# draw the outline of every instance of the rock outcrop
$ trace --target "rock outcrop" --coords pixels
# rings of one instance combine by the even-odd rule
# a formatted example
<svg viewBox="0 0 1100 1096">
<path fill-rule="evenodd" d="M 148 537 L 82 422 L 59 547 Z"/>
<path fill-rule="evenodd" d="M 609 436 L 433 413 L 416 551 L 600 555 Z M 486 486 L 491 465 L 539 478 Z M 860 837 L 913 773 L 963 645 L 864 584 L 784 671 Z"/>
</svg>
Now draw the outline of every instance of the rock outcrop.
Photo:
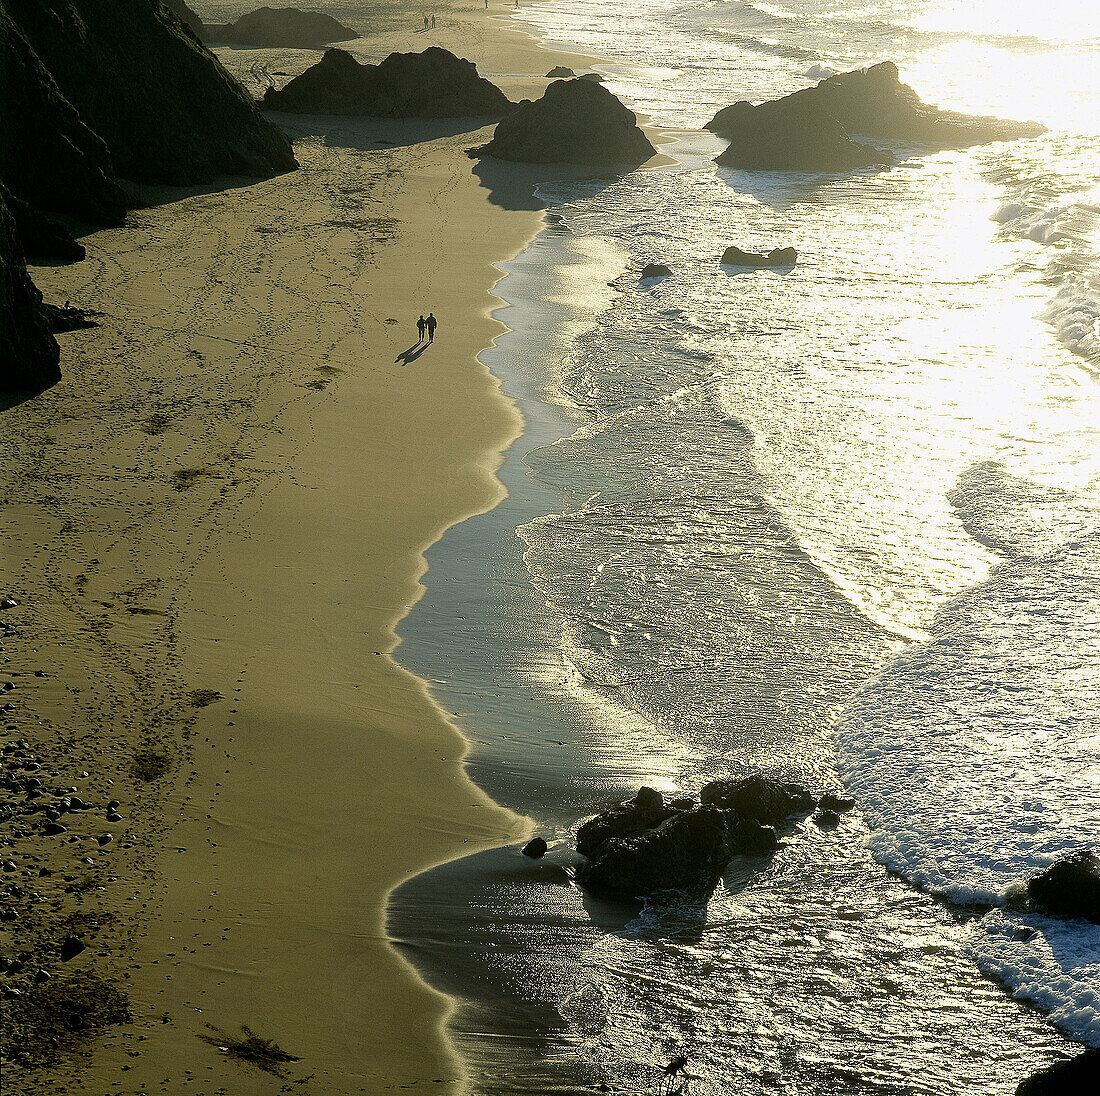
<svg viewBox="0 0 1100 1096">
<path fill-rule="evenodd" d="M 734 265 L 758 268 L 790 266 L 796 263 L 798 255 L 797 250 L 791 247 L 772 249 L 766 255 L 762 254 L 746 252 L 735 246 L 731 246 L 726 248 L 721 257 L 720 262 L 725 265 Z"/>
<path fill-rule="evenodd" d="M 697 900 L 707 900 L 729 862 L 736 855 L 767 856 L 779 846 L 775 829 L 745 813 L 710 803 L 699 804 L 687 797 L 665 802 L 659 792 L 643 786 L 633 799 L 614 805 L 577 829 L 577 851 L 587 859 L 577 869 L 577 881 L 591 890 L 620 898 L 641 898 L 663 890 L 678 890 Z M 774 797 L 767 802 L 773 809 L 786 786 L 769 783 Z M 761 799 L 745 793 L 740 800 L 751 809 L 759 809 Z M 789 794 L 781 802 L 785 807 L 793 798 Z"/>
<path fill-rule="evenodd" d="M 345 51 L 330 48 L 319 62 L 279 90 L 269 89 L 264 97 L 265 108 L 296 113 L 359 115 L 378 117 L 501 117 L 516 108 L 494 84 L 479 76 L 474 64 L 438 47 L 431 47 L 420 53 L 392 54 L 377 65 L 363 65 Z"/>
<path fill-rule="evenodd" d="M 1015 1090 L 1016 1096 L 1082 1096 L 1086 1093 L 1100 1091 L 1100 1049 L 1089 1049 L 1071 1059 L 1056 1062 L 1021 1082 Z"/>
<path fill-rule="evenodd" d="M 851 139 L 851 134 L 937 149 L 959 148 L 991 142 L 1037 136 L 1046 130 L 1038 123 L 1008 121 L 941 110 L 923 103 L 913 88 L 900 83 L 897 66 L 887 61 L 869 68 L 831 76 L 814 86 L 756 106 L 742 100 L 718 112 L 705 127 L 730 140 L 730 147 L 716 159 L 719 164 L 752 170 L 844 171 L 894 162 L 891 153 Z"/>
<path fill-rule="evenodd" d="M 658 826 L 630 836 L 608 838 L 592 853 L 591 858 L 577 869 L 577 879 L 584 886 L 595 891 L 627 899 L 643 897 L 664 890 L 679 890 L 692 897 L 705 899 L 712 893 L 729 861 L 737 854 L 766 855 L 779 846 L 774 830 L 739 815 L 710 806 L 675 812 Z"/>
<path fill-rule="evenodd" d="M 1051 916 L 1084 919 L 1100 925 L 1100 858 L 1091 850 L 1082 850 L 1057 862 L 1027 883 L 1027 893 L 1030 904 L 1036 909 Z"/>
<path fill-rule="evenodd" d="M 606 168 L 637 167 L 657 153 L 639 127 L 635 115 L 597 81 L 579 78 L 551 83 L 540 100 L 522 103 L 514 112 L 499 123 L 490 142 L 469 152 L 472 157 L 490 156 L 507 161 L 542 163 L 565 163 Z"/>
<path fill-rule="evenodd" d="M 317 48 L 328 43 L 346 41 L 360 37 L 357 31 L 341 24 L 335 19 L 323 13 L 292 8 L 275 9 L 265 6 L 242 16 L 234 22 L 225 26 L 218 38 L 234 46 L 245 48 Z"/>
<path fill-rule="evenodd" d="M 252 99 L 178 18 L 151 0 L 56 0 L 48 5 L 36 0 L 0 0 L 0 92 L 6 139 L 0 143 L 0 180 L 22 201 L 39 210 L 67 215 L 93 224 L 118 224 L 125 215 L 126 200 L 115 176 L 137 181 L 182 185 L 208 181 L 224 173 L 268 177 L 296 167 L 289 141 L 262 113 Z"/>
<path fill-rule="evenodd" d="M 727 810 L 735 811 L 742 816 L 766 825 L 777 825 L 794 814 L 807 814 L 816 806 L 817 800 L 808 790 L 794 783 L 775 781 L 758 773 L 736 780 L 719 780 L 708 783 L 700 791 L 700 801 Z"/>
<path fill-rule="evenodd" d="M 6 394 L 39 391 L 60 379 L 58 345 L 51 334 L 48 316 L 40 293 L 29 277 L 14 221 L 0 195 L 0 391 Z"/>
</svg>

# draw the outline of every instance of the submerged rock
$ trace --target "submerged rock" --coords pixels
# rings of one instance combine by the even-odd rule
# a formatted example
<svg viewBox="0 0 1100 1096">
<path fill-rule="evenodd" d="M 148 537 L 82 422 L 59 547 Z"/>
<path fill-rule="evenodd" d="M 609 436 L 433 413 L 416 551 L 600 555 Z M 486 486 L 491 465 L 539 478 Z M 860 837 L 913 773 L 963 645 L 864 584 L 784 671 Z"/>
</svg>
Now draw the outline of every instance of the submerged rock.
<svg viewBox="0 0 1100 1096">
<path fill-rule="evenodd" d="M 1100 1091 L 1100 1049 L 1089 1049 L 1071 1059 L 1056 1062 L 1021 1082 L 1015 1090 L 1016 1096 L 1084 1096 L 1088 1093 Z"/>
<path fill-rule="evenodd" d="M 705 127 L 731 141 L 730 147 L 717 158 L 717 163 L 749 170 L 841 171 L 893 163 L 891 153 L 850 139 L 852 134 L 939 149 L 959 148 L 991 142 L 1036 136 L 1046 131 L 1039 123 L 1009 121 L 942 110 L 922 103 L 914 89 L 901 83 L 896 65 L 884 61 L 869 68 L 830 76 L 815 86 L 757 105 L 742 101 L 720 110 Z"/>
<path fill-rule="evenodd" d="M 1092 850 L 1081 850 L 1054 864 L 1027 884 L 1027 894 L 1033 907 L 1051 916 L 1084 919 L 1100 924 L 1100 859 Z"/>
<path fill-rule="evenodd" d="M 320 61 L 279 90 L 269 89 L 264 95 L 265 108 L 297 113 L 356 115 L 380 117 L 502 117 L 515 107 L 493 83 L 479 76 L 474 64 L 438 47 L 430 47 L 421 53 L 393 53 L 377 65 L 363 65 L 344 50 L 328 49 Z"/>
<path fill-rule="evenodd" d="M 724 265 L 737 265 L 757 268 L 770 267 L 793 266 L 797 260 L 798 254 L 796 248 L 790 247 L 773 249 L 765 255 L 756 253 L 746 252 L 735 246 L 730 246 L 723 252 L 720 262 Z"/>
<path fill-rule="evenodd" d="M 640 275 L 640 280 L 644 280 L 669 276 L 673 273 L 666 264 L 655 264 L 651 263 L 646 265 L 643 269 Z"/>
<path fill-rule="evenodd" d="M 540 100 L 522 103 L 512 114 L 500 121 L 489 144 L 470 150 L 471 157 L 491 156 L 506 161 L 541 163 L 564 163 L 603 167 L 637 167 L 655 155 L 656 151 L 637 124 L 636 115 L 596 81 L 579 78 L 551 83 Z"/>
<path fill-rule="evenodd" d="M 760 774 L 754 774 L 744 778 L 733 780 L 718 780 L 707 784 L 700 791 L 700 801 L 727 810 L 732 810 L 745 817 L 767 825 L 776 825 L 795 813 L 806 814 L 815 807 L 817 800 L 808 790 L 794 783 L 775 781 Z"/>
<path fill-rule="evenodd" d="M 249 48 L 315 48 L 333 42 L 345 41 L 361 37 L 357 31 L 341 24 L 335 19 L 323 13 L 292 8 L 273 8 L 265 6 L 241 16 L 235 22 L 225 26 L 220 37 L 233 46 Z"/>
</svg>

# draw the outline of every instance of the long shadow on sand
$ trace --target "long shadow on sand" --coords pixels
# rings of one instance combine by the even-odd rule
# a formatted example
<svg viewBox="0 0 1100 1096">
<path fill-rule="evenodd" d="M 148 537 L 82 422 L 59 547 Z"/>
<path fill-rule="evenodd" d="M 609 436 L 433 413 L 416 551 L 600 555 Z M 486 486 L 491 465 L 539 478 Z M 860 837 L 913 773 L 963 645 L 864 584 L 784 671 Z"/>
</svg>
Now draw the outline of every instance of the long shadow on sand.
<svg viewBox="0 0 1100 1096">
<path fill-rule="evenodd" d="M 395 358 L 395 362 L 399 362 L 403 365 L 407 365 L 416 360 L 426 351 L 431 344 L 430 342 L 418 342 L 404 351 Z"/>
<path fill-rule="evenodd" d="M 511 162 L 487 156 L 475 162 L 472 172 L 487 191 L 490 202 L 502 208 L 513 211 L 543 211 L 555 203 L 538 197 L 535 190 L 538 185 L 584 180 L 590 194 L 597 193 L 619 179 L 620 175 L 612 173 L 599 173 L 579 165 Z"/>
</svg>

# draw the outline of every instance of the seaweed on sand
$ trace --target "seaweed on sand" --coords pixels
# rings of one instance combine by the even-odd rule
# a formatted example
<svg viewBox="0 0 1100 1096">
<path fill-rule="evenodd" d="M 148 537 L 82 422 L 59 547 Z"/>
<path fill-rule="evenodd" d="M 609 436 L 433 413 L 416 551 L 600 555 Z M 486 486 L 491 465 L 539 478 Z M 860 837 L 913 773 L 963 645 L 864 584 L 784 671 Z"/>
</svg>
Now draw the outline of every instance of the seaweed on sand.
<svg viewBox="0 0 1100 1096">
<path fill-rule="evenodd" d="M 253 1065 L 260 1069 L 279 1077 L 287 1075 L 284 1067 L 287 1063 L 299 1061 L 299 1057 L 282 1050 L 274 1041 L 262 1038 L 245 1025 L 241 1025 L 241 1036 L 232 1036 L 212 1025 L 207 1024 L 209 1033 L 198 1036 L 204 1041 L 230 1056 Z"/>
</svg>

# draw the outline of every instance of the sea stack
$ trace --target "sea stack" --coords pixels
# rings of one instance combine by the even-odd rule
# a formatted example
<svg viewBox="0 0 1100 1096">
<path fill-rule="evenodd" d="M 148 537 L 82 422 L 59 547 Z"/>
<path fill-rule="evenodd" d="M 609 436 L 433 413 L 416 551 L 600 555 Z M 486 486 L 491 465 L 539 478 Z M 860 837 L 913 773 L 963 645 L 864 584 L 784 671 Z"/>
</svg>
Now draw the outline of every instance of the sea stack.
<svg viewBox="0 0 1100 1096">
<path fill-rule="evenodd" d="M 239 48 L 315 48 L 330 43 L 350 40 L 360 37 L 358 32 L 324 13 L 293 8 L 273 8 L 265 6 L 244 15 L 221 30 L 219 39 Z"/>
<path fill-rule="evenodd" d="M 362 64 L 344 50 L 328 49 L 320 61 L 279 90 L 269 89 L 264 99 L 265 108 L 295 113 L 354 115 L 378 117 L 477 117 L 500 118 L 516 108 L 495 85 L 478 75 L 475 65 L 439 47 L 430 47 L 420 53 L 392 53 L 377 65 Z"/>
<path fill-rule="evenodd" d="M 815 86 L 757 105 L 742 101 L 720 110 L 705 126 L 732 143 L 717 159 L 717 163 L 749 170 L 842 171 L 893 163 L 891 153 L 853 139 L 852 134 L 939 150 L 1037 136 L 1046 130 L 1036 122 L 1018 122 L 937 109 L 922 102 L 914 89 L 900 82 L 898 68 L 891 62 L 882 62 L 869 68 L 827 77 Z"/>
<path fill-rule="evenodd" d="M 637 167 L 656 154 L 655 149 L 638 126 L 636 116 L 596 80 L 578 79 L 556 81 L 549 85 L 541 100 L 523 103 L 498 125 L 489 144 L 470 150 L 471 157 L 489 156 L 508 161 L 540 163 L 565 163 L 602 167 Z"/>
</svg>

